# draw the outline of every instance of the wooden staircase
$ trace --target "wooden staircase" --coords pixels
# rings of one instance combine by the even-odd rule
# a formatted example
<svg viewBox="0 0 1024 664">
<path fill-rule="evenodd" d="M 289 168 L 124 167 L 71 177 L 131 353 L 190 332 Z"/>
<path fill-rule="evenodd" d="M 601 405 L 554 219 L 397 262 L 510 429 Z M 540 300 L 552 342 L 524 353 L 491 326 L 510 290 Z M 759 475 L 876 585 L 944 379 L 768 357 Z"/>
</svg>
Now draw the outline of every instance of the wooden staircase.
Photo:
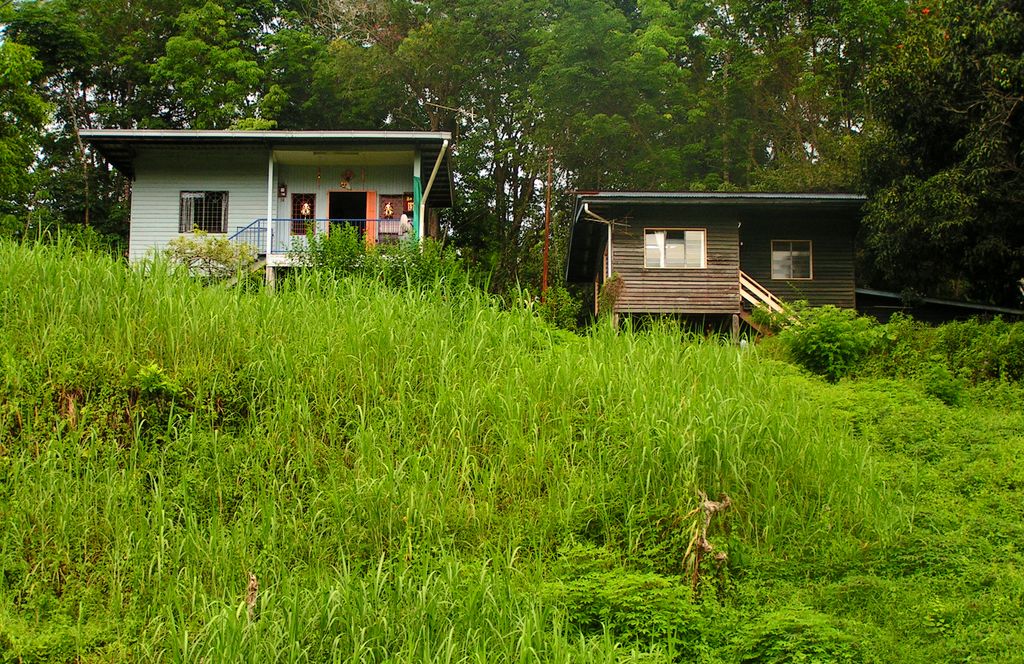
<svg viewBox="0 0 1024 664">
<path fill-rule="evenodd" d="M 793 323 L 797 322 L 796 318 L 791 314 L 789 308 L 777 297 L 755 280 L 741 270 L 739 272 L 740 292 L 742 300 L 749 304 L 751 308 L 763 307 L 773 314 L 778 314 Z M 759 333 L 764 336 L 770 336 L 774 333 L 767 327 L 755 321 L 750 311 L 741 307 L 740 318 Z"/>
<path fill-rule="evenodd" d="M 240 277 L 244 274 L 246 275 L 256 273 L 256 272 L 265 268 L 267 262 L 265 254 L 264 256 L 260 256 L 251 264 L 225 282 L 226 286 L 231 287 L 237 285 Z"/>
</svg>

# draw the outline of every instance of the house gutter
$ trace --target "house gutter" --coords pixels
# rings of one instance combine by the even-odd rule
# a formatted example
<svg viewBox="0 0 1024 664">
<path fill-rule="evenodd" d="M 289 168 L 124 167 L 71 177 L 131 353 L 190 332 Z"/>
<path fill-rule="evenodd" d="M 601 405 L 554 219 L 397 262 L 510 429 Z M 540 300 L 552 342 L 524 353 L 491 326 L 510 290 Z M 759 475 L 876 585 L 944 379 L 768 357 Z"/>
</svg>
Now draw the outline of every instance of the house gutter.
<svg viewBox="0 0 1024 664">
<path fill-rule="evenodd" d="M 606 267 L 606 278 L 610 278 L 612 275 L 612 222 L 602 217 L 589 209 L 589 203 L 584 202 L 582 209 L 589 219 L 606 225 L 607 231 L 608 263 Z"/>
<path fill-rule="evenodd" d="M 424 236 L 425 214 L 426 201 L 430 193 L 441 164 L 449 145 L 449 139 L 444 139 L 436 161 L 425 188 L 421 196 L 419 214 L 419 229 L 417 229 L 417 236 L 422 239 Z"/>
</svg>

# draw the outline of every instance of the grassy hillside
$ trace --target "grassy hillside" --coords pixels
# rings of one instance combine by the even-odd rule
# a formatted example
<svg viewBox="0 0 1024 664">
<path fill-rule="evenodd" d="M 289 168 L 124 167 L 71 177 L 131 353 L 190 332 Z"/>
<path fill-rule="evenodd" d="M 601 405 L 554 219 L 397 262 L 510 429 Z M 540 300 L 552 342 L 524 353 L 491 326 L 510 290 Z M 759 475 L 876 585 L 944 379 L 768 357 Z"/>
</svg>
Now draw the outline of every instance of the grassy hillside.
<svg viewBox="0 0 1024 664">
<path fill-rule="evenodd" d="M 603 328 L 583 338 L 552 330 L 527 309 L 502 311 L 481 294 L 435 286 L 397 291 L 364 280 L 303 276 L 276 293 L 203 287 L 156 264 L 143 273 L 68 247 L 0 246 L 0 656 L 15 661 L 780 661 L 961 661 L 1001 661 L 1024 650 L 1017 626 L 1022 617 L 1020 393 L 1012 384 L 974 398 L 975 409 L 952 409 L 900 382 L 822 384 L 753 351 L 681 339 L 669 330 L 618 334 Z M 731 497 L 732 507 L 714 520 L 708 538 L 727 561 L 704 560 L 697 589 L 691 588 L 698 491 Z M 246 601 L 250 573 L 260 584 L 251 613 Z"/>
</svg>

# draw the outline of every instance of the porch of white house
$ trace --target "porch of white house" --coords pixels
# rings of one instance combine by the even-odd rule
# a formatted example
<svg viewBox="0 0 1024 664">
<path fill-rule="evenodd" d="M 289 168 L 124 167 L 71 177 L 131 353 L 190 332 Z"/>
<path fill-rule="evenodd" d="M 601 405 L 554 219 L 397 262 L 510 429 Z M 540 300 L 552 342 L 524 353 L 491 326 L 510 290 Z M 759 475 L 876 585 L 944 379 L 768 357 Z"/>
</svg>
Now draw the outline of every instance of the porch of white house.
<svg viewBox="0 0 1024 664">
<path fill-rule="evenodd" d="M 257 219 L 243 227 L 232 229 L 229 239 L 233 242 L 251 245 L 261 259 L 267 257 L 267 264 L 275 266 L 289 266 L 294 264 L 297 255 L 305 249 L 310 235 L 323 237 L 350 227 L 368 246 L 391 244 L 415 235 L 415 231 L 402 235 L 400 217 L 370 219 L 360 218 L 274 218 L 269 221 L 265 218 Z M 267 236 L 268 227 L 271 233 L 269 243 Z"/>
<path fill-rule="evenodd" d="M 350 228 L 369 246 L 395 243 L 408 236 L 418 241 L 427 235 L 426 220 L 427 205 L 436 182 L 449 179 L 446 161 L 448 142 L 446 138 L 433 150 L 394 148 L 387 146 L 348 146 L 344 149 L 272 149 L 269 154 L 266 179 L 266 215 L 227 230 L 230 241 L 251 244 L 267 267 L 267 278 L 272 281 L 274 268 L 292 266 L 312 235 L 323 237 Z M 403 233 L 400 220 L 404 214 L 412 227 Z"/>
</svg>

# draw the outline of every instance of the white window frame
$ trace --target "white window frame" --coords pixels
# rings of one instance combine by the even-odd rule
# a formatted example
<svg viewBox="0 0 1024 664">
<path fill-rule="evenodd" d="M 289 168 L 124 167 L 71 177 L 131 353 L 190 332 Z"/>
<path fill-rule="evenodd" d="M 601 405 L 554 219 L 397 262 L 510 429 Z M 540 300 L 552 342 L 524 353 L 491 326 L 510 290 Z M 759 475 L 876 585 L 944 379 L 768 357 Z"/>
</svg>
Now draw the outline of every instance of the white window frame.
<svg viewBox="0 0 1024 664">
<path fill-rule="evenodd" d="M 813 280 L 814 271 L 813 267 L 814 263 L 813 254 L 813 241 L 804 239 L 772 239 L 770 247 L 770 267 L 771 277 L 773 280 L 796 281 L 809 281 Z M 807 243 L 808 253 L 808 276 L 802 277 L 791 276 L 793 271 L 792 257 L 793 249 L 791 244 L 789 249 L 790 259 L 790 276 L 780 275 L 776 273 L 775 266 L 776 243 L 797 243 Z"/>
<path fill-rule="evenodd" d="M 199 230 L 212 234 L 226 234 L 228 227 L 228 205 L 229 193 L 225 191 L 207 191 L 181 190 L 179 194 L 179 233 L 192 233 L 197 229 L 198 223 L 194 217 L 195 209 L 190 202 L 188 211 L 185 202 L 199 199 L 211 194 L 222 195 L 220 212 L 221 216 L 219 229 L 199 228 Z"/>
<path fill-rule="evenodd" d="M 675 228 L 653 227 L 644 227 L 643 244 L 644 267 L 648 269 L 682 270 L 705 269 L 707 264 L 707 228 Z M 665 256 L 664 243 L 661 247 L 661 260 L 659 265 L 652 265 L 648 263 L 648 235 L 655 233 L 676 233 L 683 234 L 684 245 L 685 243 L 685 233 L 699 233 L 701 237 L 701 253 L 699 266 L 665 266 Z"/>
</svg>

